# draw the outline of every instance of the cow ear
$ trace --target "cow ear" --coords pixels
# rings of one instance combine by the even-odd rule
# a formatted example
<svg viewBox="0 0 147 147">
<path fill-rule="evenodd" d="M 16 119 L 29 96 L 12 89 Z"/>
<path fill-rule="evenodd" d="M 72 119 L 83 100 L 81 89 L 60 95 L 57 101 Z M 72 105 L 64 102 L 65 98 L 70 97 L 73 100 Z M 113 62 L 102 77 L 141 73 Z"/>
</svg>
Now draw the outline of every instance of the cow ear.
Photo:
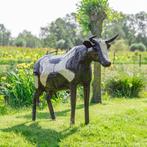
<svg viewBox="0 0 147 147">
<path fill-rule="evenodd" d="M 84 41 L 83 43 L 87 48 L 91 48 L 93 46 L 90 41 Z"/>
</svg>

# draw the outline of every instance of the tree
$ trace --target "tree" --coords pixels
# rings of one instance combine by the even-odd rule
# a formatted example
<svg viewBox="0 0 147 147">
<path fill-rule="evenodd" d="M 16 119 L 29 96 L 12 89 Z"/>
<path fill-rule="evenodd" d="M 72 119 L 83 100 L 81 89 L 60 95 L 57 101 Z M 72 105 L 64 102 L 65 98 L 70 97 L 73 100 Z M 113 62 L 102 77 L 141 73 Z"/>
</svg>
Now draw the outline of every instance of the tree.
<svg viewBox="0 0 147 147">
<path fill-rule="evenodd" d="M 118 18 L 116 17 L 112 17 L 112 14 L 117 16 L 117 13 L 113 13 L 113 12 L 109 7 L 108 0 L 81 0 L 81 1 L 78 6 L 77 19 L 78 17 L 79 22 L 81 25 L 85 33 L 90 31 L 93 35 L 97 35 L 98 38 L 101 38 L 102 29 L 103 23 L 106 18 L 110 18 L 108 19 L 111 20 L 114 18 Z M 100 64 L 95 62 L 94 65 L 94 78 L 92 86 L 93 86 L 93 95 L 91 101 L 91 102 L 100 103 L 101 103 L 101 66 Z"/>
<path fill-rule="evenodd" d="M 75 19 L 75 15 L 73 12 L 72 14 L 68 14 L 63 18 L 59 18 L 55 20 L 55 21 L 51 23 L 47 26 L 46 27 L 42 27 L 41 30 L 40 36 L 43 42 L 44 47 L 49 47 L 56 48 L 67 49 L 71 48 L 76 45 L 82 42 L 81 38 L 83 38 L 80 35 L 78 25 Z"/>
<path fill-rule="evenodd" d="M 110 23 L 110 21 L 106 19 L 103 24 L 103 26 L 102 37 L 107 38 L 109 38 L 113 36 L 115 31 L 116 32 L 119 34 L 119 37 L 125 39 L 126 37 L 126 33 L 124 29 L 124 20 L 126 16 L 125 17 L 122 13 L 123 17 L 121 19 L 112 21 Z"/>
<path fill-rule="evenodd" d="M 26 30 L 24 30 L 21 34 L 20 32 L 18 36 L 15 40 L 15 43 L 13 43 L 17 46 L 30 47 L 30 48 L 41 47 L 41 42 L 36 36 L 32 35 L 32 33 Z"/>
<path fill-rule="evenodd" d="M 139 42 L 141 42 L 146 45 L 147 48 L 147 13 L 143 12 L 139 12 L 141 13 L 137 13 L 135 16 L 136 20 L 137 27 L 138 25 L 137 34 L 136 41 Z"/>
<path fill-rule="evenodd" d="M 4 46 L 5 45 L 9 45 L 10 39 L 11 39 L 11 35 L 10 31 L 7 30 L 3 24 L 0 24 L 0 45 Z"/>
<path fill-rule="evenodd" d="M 120 25 L 122 28 L 125 34 L 125 38 L 128 42 L 130 46 L 132 43 L 139 42 L 137 43 L 141 42 L 147 46 L 147 40 L 146 42 L 147 38 L 147 13 L 143 12 L 138 12 L 140 13 L 134 14 L 124 15 L 124 18 L 121 24 Z"/>
<path fill-rule="evenodd" d="M 104 23 L 103 27 L 103 31 L 102 35 L 106 37 L 112 36 L 112 35 L 114 32 L 118 32 L 120 37 L 126 40 L 128 43 L 130 45 L 137 42 L 138 43 L 142 43 L 147 46 L 147 13 L 143 12 L 140 12 L 136 14 L 123 14 L 123 17 L 117 21 L 116 20 L 109 22 L 111 21 L 105 20 Z"/>
</svg>

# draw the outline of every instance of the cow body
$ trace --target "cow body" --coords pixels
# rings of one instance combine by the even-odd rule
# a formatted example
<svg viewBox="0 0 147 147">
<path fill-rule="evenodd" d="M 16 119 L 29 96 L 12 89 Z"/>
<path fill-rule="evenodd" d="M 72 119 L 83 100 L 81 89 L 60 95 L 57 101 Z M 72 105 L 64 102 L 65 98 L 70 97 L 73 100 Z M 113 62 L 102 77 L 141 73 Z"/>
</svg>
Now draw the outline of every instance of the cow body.
<svg viewBox="0 0 147 147">
<path fill-rule="evenodd" d="M 86 54 L 88 49 L 83 45 L 79 46 L 77 46 L 70 50 L 69 52 L 62 56 L 58 56 L 46 55 L 39 59 L 34 66 L 35 86 L 36 89 L 39 88 L 39 83 L 41 84 L 40 86 L 46 91 L 50 91 L 55 92 L 59 90 L 68 89 L 69 89 L 69 83 L 74 81 L 77 83 L 75 84 L 80 84 L 85 81 L 90 81 L 91 79 L 91 67 L 90 62 L 91 62 L 90 58 L 88 63 L 87 61 L 87 58 L 88 58 Z M 88 64 L 82 64 L 82 59 L 84 63 L 84 59 L 85 57 L 86 61 Z M 90 72 L 86 72 L 86 74 L 85 75 L 85 70 Z"/>
</svg>

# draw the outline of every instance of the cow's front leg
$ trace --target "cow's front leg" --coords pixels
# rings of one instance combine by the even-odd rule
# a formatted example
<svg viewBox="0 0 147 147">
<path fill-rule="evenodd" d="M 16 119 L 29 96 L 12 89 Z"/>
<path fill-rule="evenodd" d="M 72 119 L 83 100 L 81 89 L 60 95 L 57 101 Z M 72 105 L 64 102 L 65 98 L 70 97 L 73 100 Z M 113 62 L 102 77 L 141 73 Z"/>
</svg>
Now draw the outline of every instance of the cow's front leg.
<svg viewBox="0 0 147 147">
<path fill-rule="evenodd" d="M 55 115 L 54 111 L 51 100 L 52 95 L 47 94 L 46 98 L 48 106 L 52 120 L 55 120 Z"/>
<path fill-rule="evenodd" d="M 35 121 L 36 119 L 36 105 L 38 99 L 39 101 L 39 97 L 42 93 L 42 91 L 38 89 L 36 89 L 34 93 L 33 100 L 32 113 L 32 120 Z"/>
<path fill-rule="evenodd" d="M 74 84 L 70 84 L 70 92 L 71 96 L 70 94 L 71 108 L 71 112 L 70 123 L 71 125 L 75 123 L 75 115 L 76 101 L 76 94 L 77 86 Z"/>
<path fill-rule="evenodd" d="M 85 124 L 88 124 L 89 122 L 89 103 L 90 89 L 90 83 L 85 83 L 83 84 L 84 92 L 84 103 L 85 117 Z"/>
</svg>

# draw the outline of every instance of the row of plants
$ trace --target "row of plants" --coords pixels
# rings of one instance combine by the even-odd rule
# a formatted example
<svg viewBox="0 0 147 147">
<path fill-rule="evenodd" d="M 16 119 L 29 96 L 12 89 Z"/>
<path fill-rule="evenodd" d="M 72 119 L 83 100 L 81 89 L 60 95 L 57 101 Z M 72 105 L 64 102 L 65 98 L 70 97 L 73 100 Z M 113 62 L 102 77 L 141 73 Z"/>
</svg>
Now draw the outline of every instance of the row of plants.
<svg viewBox="0 0 147 147">
<path fill-rule="evenodd" d="M 56 50 L 54 49 L 48 48 L 50 49 L 44 48 L 45 49 L 37 48 L 39 49 L 26 48 L 8 47 L 0 47 L 1 52 L 0 53 L 0 64 L 9 64 L 24 63 L 28 63 L 34 61 L 35 61 L 39 58 L 44 55 L 48 52 L 51 52 Z M 142 64 L 147 64 L 147 52 L 126 52 L 128 51 L 121 52 L 117 52 L 114 50 L 110 51 L 110 57 L 113 62 L 113 63 L 118 64 L 126 63 L 127 64 L 137 64 L 141 61 Z M 60 51 L 57 53 L 62 54 L 64 53 L 64 51 Z"/>
<path fill-rule="evenodd" d="M 34 61 L 36 60 L 43 55 L 49 50 L 47 49 L 38 49 L 40 48 L 36 49 L 25 48 L 9 47 L 0 47 L 1 52 L 0 53 L 1 58 L 0 59 L 0 64 L 10 64 L 21 63 Z"/>
<path fill-rule="evenodd" d="M 31 104 L 32 100 L 32 96 L 34 88 L 33 80 L 33 76 L 32 75 L 33 71 L 29 69 L 32 69 L 32 64 L 26 64 L 22 63 L 24 64 L 18 64 L 16 69 L 11 71 L 8 71 L 6 76 L 1 77 L 0 82 L 1 83 L 0 88 L 1 93 L 0 94 L 4 96 L 4 98 L 5 102 L 13 107 L 29 106 Z"/>
<path fill-rule="evenodd" d="M 147 52 L 132 52 L 134 53 L 130 52 L 120 52 L 122 53 L 118 52 L 114 52 L 110 57 L 114 65 L 115 64 L 141 64 L 139 63 L 143 64 L 147 64 Z"/>
</svg>

